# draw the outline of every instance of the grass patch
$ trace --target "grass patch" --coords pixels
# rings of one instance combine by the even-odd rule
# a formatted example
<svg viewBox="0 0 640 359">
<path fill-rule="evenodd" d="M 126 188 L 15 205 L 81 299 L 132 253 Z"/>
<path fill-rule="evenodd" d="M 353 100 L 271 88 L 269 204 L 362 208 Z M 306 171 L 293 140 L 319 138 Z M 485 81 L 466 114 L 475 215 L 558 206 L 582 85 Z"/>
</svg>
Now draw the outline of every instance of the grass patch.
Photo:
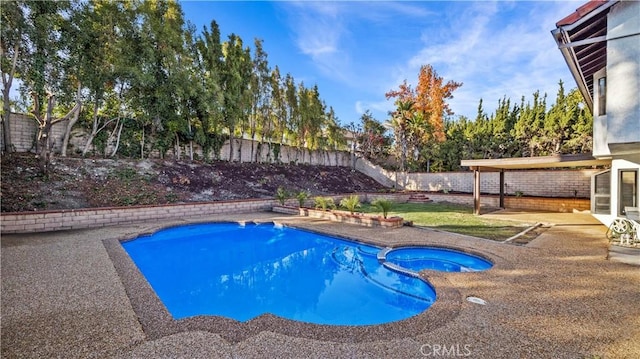
<svg viewBox="0 0 640 359">
<path fill-rule="evenodd" d="M 473 209 L 467 206 L 448 203 L 433 203 L 395 203 L 389 212 L 389 216 L 398 216 L 402 217 L 407 221 L 411 221 L 417 226 L 423 226 L 445 231 L 494 240 L 504 240 L 522 231 L 531 224 L 525 223 L 520 223 L 511 221 L 491 220 L 482 218 L 473 214 Z M 372 205 L 363 205 L 361 210 L 366 213 L 380 213 L 379 209 Z"/>
</svg>

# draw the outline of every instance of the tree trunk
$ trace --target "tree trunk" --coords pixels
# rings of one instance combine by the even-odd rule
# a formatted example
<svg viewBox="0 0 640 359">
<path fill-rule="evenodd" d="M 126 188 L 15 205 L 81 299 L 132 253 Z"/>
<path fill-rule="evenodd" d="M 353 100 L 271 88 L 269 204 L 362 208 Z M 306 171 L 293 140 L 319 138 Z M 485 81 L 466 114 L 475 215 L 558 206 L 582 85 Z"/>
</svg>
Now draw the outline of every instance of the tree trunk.
<svg viewBox="0 0 640 359">
<path fill-rule="evenodd" d="M 140 146 L 141 144 L 141 159 L 144 159 L 144 155 L 145 137 L 145 133 L 144 128 L 143 126 L 141 140 Z"/>
<path fill-rule="evenodd" d="M 61 149 L 61 156 L 66 158 L 67 153 L 67 149 L 72 128 L 77 122 L 79 118 L 79 115 L 81 110 L 82 104 L 80 94 L 81 96 L 81 86 L 79 83 L 76 98 L 76 106 L 80 106 L 76 112 L 71 120 L 67 124 Z"/>
<path fill-rule="evenodd" d="M 122 129 L 123 129 L 124 121 L 123 121 L 118 124 L 117 122 L 116 124 L 116 128 L 118 128 L 118 131 L 116 139 L 116 143 L 112 152 L 110 156 L 113 157 L 115 156 L 118 150 L 120 142 Z"/>
<path fill-rule="evenodd" d="M 229 128 L 229 157 L 228 161 L 231 162 L 233 162 L 234 156 L 234 140 L 233 133 L 234 129 L 233 128 Z"/>
<path fill-rule="evenodd" d="M 80 105 L 77 103 L 64 117 L 56 119 L 53 118 L 53 110 L 55 103 L 55 97 L 52 93 L 47 95 L 47 107 L 45 116 L 43 119 L 40 109 L 40 104 L 39 97 L 35 94 L 33 94 L 34 102 L 34 109 L 32 113 L 39 125 L 39 127 L 36 144 L 36 152 L 39 159 L 40 170 L 43 174 L 47 174 L 50 161 L 50 144 L 51 146 L 50 135 L 51 129 L 53 125 L 59 122 L 67 120 L 77 111 L 79 111 Z"/>
<path fill-rule="evenodd" d="M 3 114 L 2 123 L 3 129 L 4 151 L 8 153 L 13 152 L 13 148 L 11 132 L 11 125 L 10 127 L 11 120 L 10 116 L 11 112 L 10 98 L 9 97 L 12 84 L 19 55 L 19 50 L 20 48 L 18 42 L 14 46 L 14 55 L 10 72 L 6 74 L 2 72 L 3 88 Z"/>
<path fill-rule="evenodd" d="M 13 146 L 12 144 L 10 122 L 11 110 L 9 98 L 8 94 L 9 88 L 5 87 L 3 91 L 4 102 L 3 105 L 3 116 L 2 120 L 3 132 L 3 142 L 4 147 L 3 150 L 8 153 L 13 151 Z"/>
<path fill-rule="evenodd" d="M 91 146 L 93 140 L 97 134 L 99 130 L 98 129 L 98 115 L 97 111 L 98 107 L 98 104 L 97 99 L 94 103 L 93 120 L 92 130 L 86 142 L 82 152 L 82 156 L 85 156 L 88 151 L 90 146 Z"/>
</svg>

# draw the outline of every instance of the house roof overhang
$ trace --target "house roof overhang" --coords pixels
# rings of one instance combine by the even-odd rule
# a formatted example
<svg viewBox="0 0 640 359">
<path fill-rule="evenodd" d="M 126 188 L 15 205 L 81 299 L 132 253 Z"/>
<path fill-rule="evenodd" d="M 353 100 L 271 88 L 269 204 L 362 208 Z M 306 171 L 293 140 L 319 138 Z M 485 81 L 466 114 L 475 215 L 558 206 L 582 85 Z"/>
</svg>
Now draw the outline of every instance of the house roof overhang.
<svg viewBox="0 0 640 359">
<path fill-rule="evenodd" d="M 474 170 L 478 170 L 482 172 L 493 172 L 505 170 L 530 169 L 557 168 L 586 167 L 611 165 L 611 159 L 598 159 L 589 154 L 572 154 L 570 155 L 558 155 L 534 157 L 491 159 L 461 160 L 461 166 L 469 167 Z"/>
<path fill-rule="evenodd" d="M 575 12 L 562 19 L 556 23 L 556 28 L 551 32 L 566 62 L 589 109 L 593 114 L 593 75 L 598 71 L 606 66 L 607 54 L 607 16 L 610 9 L 619 0 L 592 0 L 578 8 Z"/>
</svg>

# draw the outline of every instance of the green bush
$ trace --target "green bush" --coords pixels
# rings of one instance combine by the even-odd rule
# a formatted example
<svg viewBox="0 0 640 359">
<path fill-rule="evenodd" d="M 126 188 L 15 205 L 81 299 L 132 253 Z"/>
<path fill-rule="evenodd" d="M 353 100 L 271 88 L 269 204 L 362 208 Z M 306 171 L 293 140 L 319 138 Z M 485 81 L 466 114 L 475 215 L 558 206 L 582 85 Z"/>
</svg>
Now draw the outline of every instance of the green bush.
<svg viewBox="0 0 640 359">
<path fill-rule="evenodd" d="M 308 193 L 303 190 L 299 192 L 298 192 L 296 196 L 297 199 L 299 203 L 299 207 L 303 207 L 305 200 L 309 197 L 309 193 Z"/>
<path fill-rule="evenodd" d="M 383 217 L 386 219 L 390 210 L 391 210 L 393 206 L 393 202 L 387 199 L 383 199 L 381 198 L 372 202 L 372 206 L 373 205 L 377 208 L 383 213 Z"/>
<path fill-rule="evenodd" d="M 332 197 L 323 197 L 319 196 L 314 198 L 314 202 L 316 210 L 317 209 L 321 209 L 326 211 L 328 209 L 333 209 L 336 207 L 334 201 Z"/>
<path fill-rule="evenodd" d="M 352 215 L 356 210 L 357 208 L 361 207 L 361 202 L 360 204 L 359 196 L 355 195 L 351 195 L 351 196 L 343 198 L 340 203 L 340 206 L 346 208 Z"/>
<path fill-rule="evenodd" d="M 285 205 L 286 200 L 289 198 L 289 194 L 287 190 L 286 189 L 282 187 L 278 187 L 277 191 L 276 192 L 276 197 L 279 202 L 281 205 Z"/>
</svg>

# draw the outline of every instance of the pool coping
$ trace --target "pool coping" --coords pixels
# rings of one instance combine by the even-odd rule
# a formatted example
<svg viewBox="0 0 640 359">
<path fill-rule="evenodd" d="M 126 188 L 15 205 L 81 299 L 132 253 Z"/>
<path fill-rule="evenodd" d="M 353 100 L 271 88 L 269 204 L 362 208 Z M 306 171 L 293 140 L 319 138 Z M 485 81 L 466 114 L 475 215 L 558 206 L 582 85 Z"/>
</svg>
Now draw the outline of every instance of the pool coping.
<svg viewBox="0 0 640 359">
<path fill-rule="evenodd" d="M 323 325 L 296 321 L 269 314 L 263 314 L 246 322 L 242 322 L 219 316 L 198 316 L 177 320 L 173 318 L 141 272 L 123 248 L 121 243 L 166 228 L 177 226 L 174 224 L 153 226 L 121 238 L 104 239 L 102 242 L 123 285 L 132 307 L 147 337 L 152 340 L 183 332 L 194 331 L 204 331 L 217 334 L 229 342 L 237 343 L 264 331 L 269 331 L 295 337 L 344 343 L 365 342 L 413 337 L 438 329 L 458 316 L 465 299 L 446 277 L 451 275 L 460 276 L 481 272 L 455 273 L 428 271 L 418 272 L 420 278 L 426 281 L 436 290 L 437 299 L 428 309 L 419 314 L 403 320 L 382 324 L 360 326 L 332 325 Z M 335 236 L 342 239 L 380 246 L 376 241 L 365 241 L 349 236 L 343 236 L 322 231 L 310 230 L 314 232 Z M 437 246 L 443 248 L 454 249 L 480 256 L 496 264 L 493 260 L 484 255 L 461 248 Z M 310 231 L 307 227 L 285 224 L 292 227 Z M 222 223 L 215 221 L 206 221 L 206 223 Z"/>
</svg>

